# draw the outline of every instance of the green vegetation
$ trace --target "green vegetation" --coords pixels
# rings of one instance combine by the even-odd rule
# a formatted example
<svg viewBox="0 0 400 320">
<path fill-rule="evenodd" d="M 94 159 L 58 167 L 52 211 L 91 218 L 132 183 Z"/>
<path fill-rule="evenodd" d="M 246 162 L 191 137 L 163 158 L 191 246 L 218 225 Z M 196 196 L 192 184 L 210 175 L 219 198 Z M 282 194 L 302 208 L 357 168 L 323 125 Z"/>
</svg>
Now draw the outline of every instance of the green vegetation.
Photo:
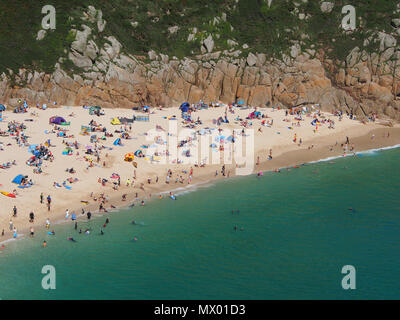
<svg viewBox="0 0 400 320">
<path fill-rule="evenodd" d="M 230 39 L 237 42 L 240 48 L 246 43 L 250 49 L 243 50 L 243 55 L 250 51 L 266 53 L 270 57 L 281 57 L 283 53 L 287 54 L 294 43 L 299 43 L 302 50 L 309 48 L 322 49 L 334 60 L 342 61 L 355 46 L 370 52 L 375 51 L 379 44 L 375 41 L 364 42 L 378 31 L 392 32 L 391 19 L 400 17 L 395 13 L 397 2 L 392 0 L 353 0 L 351 4 L 357 8 L 357 30 L 349 34 L 345 32 L 339 27 L 343 17 L 340 9 L 349 2 L 341 0 L 337 0 L 331 13 L 323 13 L 320 8 L 319 1 L 311 0 L 305 2 L 301 0 L 273 0 L 269 7 L 266 0 L 222 0 L 67 0 L 14 0 L 0 2 L 0 73 L 10 69 L 15 71 L 21 67 L 51 72 L 60 57 L 65 57 L 76 35 L 70 29 L 81 29 L 82 23 L 90 26 L 94 32 L 90 35 L 100 47 L 105 41 L 104 36 L 114 36 L 122 45 L 122 49 L 128 54 L 145 55 L 151 50 L 180 58 L 200 53 L 201 41 L 211 33 L 215 42 L 215 50 L 230 49 L 226 41 Z M 41 9 L 45 4 L 52 4 L 56 9 L 56 30 L 48 30 L 44 40 L 36 41 L 37 32 L 41 29 L 42 14 Z M 107 23 L 104 32 L 98 33 L 94 23 L 82 20 L 83 14 L 90 5 L 102 10 L 103 16 Z M 198 31 L 193 41 L 186 41 L 195 26 Z M 171 34 L 168 28 L 178 26 L 177 32 Z M 63 66 L 73 68 L 66 58 Z M 299 14 L 303 14 L 310 18 L 300 19 Z M 222 18 L 222 13 L 226 13 L 226 22 Z M 218 23 L 213 22 L 215 17 L 219 18 Z"/>
</svg>

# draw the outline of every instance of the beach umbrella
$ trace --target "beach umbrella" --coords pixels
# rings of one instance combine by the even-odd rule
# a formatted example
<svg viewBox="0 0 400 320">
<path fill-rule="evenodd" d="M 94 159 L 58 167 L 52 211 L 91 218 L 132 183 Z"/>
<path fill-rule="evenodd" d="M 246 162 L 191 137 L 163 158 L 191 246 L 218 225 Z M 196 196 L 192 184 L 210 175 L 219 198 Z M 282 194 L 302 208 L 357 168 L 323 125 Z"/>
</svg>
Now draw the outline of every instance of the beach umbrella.
<svg viewBox="0 0 400 320">
<path fill-rule="evenodd" d="M 241 104 L 246 103 L 242 100 L 236 102 L 239 104 Z"/>
</svg>

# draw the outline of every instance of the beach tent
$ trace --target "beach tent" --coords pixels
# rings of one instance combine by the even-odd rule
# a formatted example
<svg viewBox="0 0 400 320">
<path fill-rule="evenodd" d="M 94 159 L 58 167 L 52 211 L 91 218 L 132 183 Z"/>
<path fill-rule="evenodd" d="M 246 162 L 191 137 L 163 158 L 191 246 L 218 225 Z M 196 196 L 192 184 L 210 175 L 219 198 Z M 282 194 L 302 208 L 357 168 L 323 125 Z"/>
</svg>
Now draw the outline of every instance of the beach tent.
<svg viewBox="0 0 400 320">
<path fill-rule="evenodd" d="M 39 146 L 37 145 L 31 145 L 28 147 L 28 151 L 34 155 L 34 156 L 38 157 L 40 152 L 39 151 L 37 147 Z"/>
<path fill-rule="evenodd" d="M 73 151 L 71 147 L 67 147 L 63 150 L 62 154 L 65 155 L 72 155 L 73 153 Z"/>
<path fill-rule="evenodd" d="M 311 123 L 313 126 L 320 125 L 320 123 L 318 119 L 314 119 Z"/>
<path fill-rule="evenodd" d="M 63 123 L 66 123 L 66 120 L 64 118 L 56 116 L 54 116 L 49 119 L 49 124 L 57 124 L 59 125 Z"/>
<path fill-rule="evenodd" d="M 89 115 L 100 114 L 101 108 L 100 106 L 91 106 L 89 109 Z"/>
<path fill-rule="evenodd" d="M 2 103 L 0 106 L 0 112 L 2 112 L 6 110 L 6 108 Z"/>
<path fill-rule="evenodd" d="M 121 140 L 121 138 L 117 138 L 114 142 L 113 145 L 122 145 Z"/>
<path fill-rule="evenodd" d="M 20 174 L 21 175 L 17 175 L 12 181 L 12 183 L 20 185 L 21 184 L 23 179 L 25 179 L 25 176 L 24 176 Z"/>
<path fill-rule="evenodd" d="M 134 160 L 134 153 L 127 153 L 129 154 L 125 154 L 124 161 L 125 161 L 129 162 Z"/>
<path fill-rule="evenodd" d="M 121 124 L 119 119 L 118 118 L 114 118 L 111 120 L 111 124 L 114 125 L 120 125 Z"/>
<path fill-rule="evenodd" d="M 138 150 L 134 153 L 134 156 L 140 157 L 144 157 L 144 154 L 143 153 L 140 149 Z"/>
<path fill-rule="evenodd" d="M 180 109 L 182 113 L 184 112 L 188 112 L 190 105 L 188 102 L 183 102 L 185 103 L 182 103 L 179 109 Z"/>
</svg>

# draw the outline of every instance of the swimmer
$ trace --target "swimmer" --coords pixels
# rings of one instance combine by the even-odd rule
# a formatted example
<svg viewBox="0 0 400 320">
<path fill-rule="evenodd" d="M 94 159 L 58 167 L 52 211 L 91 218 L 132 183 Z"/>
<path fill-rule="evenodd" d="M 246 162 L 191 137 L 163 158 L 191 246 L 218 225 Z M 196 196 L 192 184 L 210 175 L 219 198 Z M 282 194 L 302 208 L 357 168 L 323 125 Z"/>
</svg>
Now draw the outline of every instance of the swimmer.
<svg viewBox="0 0 400 320">
<path fill-rule="evenodd" d="M 347 209 L 350 211 L 355 212 L 357 211 L 353 208 L 351 207 Z"/>
<path fill-rule="evenodd" d="M 47 245 L 47 243 L 44 239 L 43 243 L 43 247 L 46 247 Z"/>
<path fill-rule="evenodd" d="M 135 219 L 134 221 L 133 219 L 131 223 L 135 225 L 136 225 Z"/>
<path fill-rule="evenodd" d="M 141 206 L 144 206 L 145 204 L 143 199 L 141 202 Z"/>
<path fill-rule="evenodd" d="M 104 235 L 104 233 L 102 229 L 101 230 L 100 234 L 103 235 Z"/>
<path fill-rule="evenodd" d="M 133 241 L 137 241 L 137 238 L 135 237 L 134 236 Z"/>
<path fill-rule="evenodd" d="M 235 231 L 239 228 L 235 225 L 234 228 Z"/>
<path fill-rule="evenodd" d="M 107 218 L 105 222 L 107 225 L 109 222 L 109 218 Z"/>
<path fill-rule="evenodd" d="M 85 234 L 89 235 L 90 233 L 89 229 L 86 229 L 85 232 Z"/>
<path fill-rule="evenodd" d="M 77 242 L 74 238 L 70 237 L 66 239 L 73 242 Z"/>
</svg>

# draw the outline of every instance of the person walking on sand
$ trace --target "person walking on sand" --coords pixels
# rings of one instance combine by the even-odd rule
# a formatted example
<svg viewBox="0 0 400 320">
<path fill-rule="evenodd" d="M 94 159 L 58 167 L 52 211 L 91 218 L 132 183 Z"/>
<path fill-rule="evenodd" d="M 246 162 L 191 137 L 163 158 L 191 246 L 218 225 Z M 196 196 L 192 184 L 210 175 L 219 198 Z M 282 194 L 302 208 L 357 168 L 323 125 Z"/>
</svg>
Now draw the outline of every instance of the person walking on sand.
<svg viewBox="0 0 400 320">
<path fill-rule="evenodd" d="M 34 236 L 34 229 L 32 226 L 30 229 L 30 237 L 33 238 Z"/>
<path fill-rule="evenodd" d="M 44 196 L 42 192 L 40 195 L 40 203 L 43 204 L 43 202 Z"/>
<path fill-rule="evenodd" d="M 50 222 L 48 217 L 46 220 L 46 224 L 45 225 L 47 230 L 49 230 L 50 226 Z"/>
<path fill-rule="evenodd" d="M 9 221 L 9 230 L 12 231 L 13 229 L 13 222 L 11 218 Z"/>
<path fill-rule="evenodd" d="M 17 209 L 15 205 L 14 204 L 13 211 L 13 217 L 17 217 Z"/>
</svg>

